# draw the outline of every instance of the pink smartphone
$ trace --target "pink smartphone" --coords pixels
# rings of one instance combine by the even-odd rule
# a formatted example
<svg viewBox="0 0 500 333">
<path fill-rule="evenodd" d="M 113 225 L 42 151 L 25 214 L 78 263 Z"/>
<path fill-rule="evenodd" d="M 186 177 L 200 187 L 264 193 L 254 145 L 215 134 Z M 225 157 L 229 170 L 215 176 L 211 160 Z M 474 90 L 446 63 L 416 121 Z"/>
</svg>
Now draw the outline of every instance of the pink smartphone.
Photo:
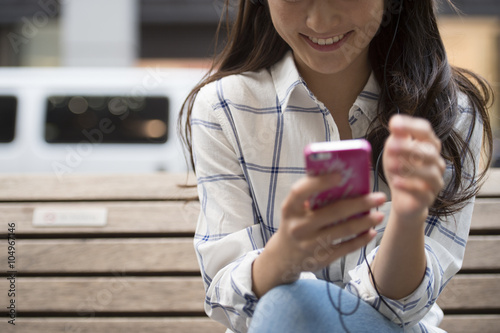
<svg viewBox="0 0 500 333">
<path fill-rule="evenodd" d="M 345 198 L 350 198 L 368 194 L 370 190 L 371 144 L 366 140 L 360 139 L 339 141 L 312 143 L 306 146 L 304 151 L 306 163 L 306 171 L 308 175 L 320 175 L 339 171 L 342 175 L 342 181 L 338 186 L 324 192 L 317 194 L 310 198 L 310 205 L 311 209 L 317 209 L 333 201 Z"/>
</svg>

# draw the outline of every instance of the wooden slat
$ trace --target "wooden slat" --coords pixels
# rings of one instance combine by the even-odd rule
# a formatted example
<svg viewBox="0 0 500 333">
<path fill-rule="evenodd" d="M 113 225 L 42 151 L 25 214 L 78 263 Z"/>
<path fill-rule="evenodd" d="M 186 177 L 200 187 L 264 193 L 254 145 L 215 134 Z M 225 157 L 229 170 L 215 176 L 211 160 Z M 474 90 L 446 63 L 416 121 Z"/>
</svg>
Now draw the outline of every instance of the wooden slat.
<svg viewBox="0 0 500 333">
<path fill-rule="evenodd" d="M 455 310 L 459 309 L 463 310 L 500 309 L 500 284 L 500 279 L 498 275 L 490 274 L 484 275 L 458 275 L 452 279 L 442 292 L 437 302 L 443 310 Z"/>
<path fill-rule="evenodd" d="M 440 327 L 446 331 L 452 333 L 498 333 L 500 330 L 500 315 L 446 315 L 441 323 Z"/>
<path fill-rule="evenodd" d="M 195 199 L 197 195 L 195 188 L 182 188 L 177 185 L 186 185 L 186 174 L 159 173 L 151 174 L 132 174 L 128 175 L 106 174 L 78 174 L 66 175 L 61 179 L 51 174 L 6 174 L 0 175 L 0 202 L 31 201 L 87 200 L 141 200 L 154 199 L 158 200 L 165 199 Z M 500 169 L 493 169 L 481 190 L 479 196 L 500 197 Z M 194 177 L 191 173 L 187 183 L 195 184 Z"/>
<path fill-rule="evenodd" d="M 500 199 L 482 199 L 478 198 L 475 202 L 472 219 L 472 223 L 471 230 L 498 230 L 500 233 Z M 500 183 L 498 186 L 500 187 Z"/>
<path fill-rule="evenodd" d="M 135 333 L 139 332 L 158 333 L 221 333 L 225 332 L 225 328 L 221 325 L 210 319 L 206 318 L 192 318 L 188 317 L 170 318 L 86 318 L 79 317 L 73 318 L 28 318 L 20 317 L 16 319 L 17 326 L 5 325 L 3 332 L 8 333 L 28 333 L 39 332 L 62 333 L 90 332 L 95 333 Z M 496 315 L 487 315 L 483 316 L 475 315 L 446 315 L 440 327 L 449 333 L 473 333 L 477 332 L 486 333 L 498 333 L 500 325 L 500 316 Z"/>
<path fill-rule="evenodd" d="M 16 248 L 19 253 L 16 267 L 19 272 L 26 273 L 75 273 L 137 272 L 149 273 L 170 272 L 199 272 L 199 269 L 191 238 L 165 238 L 129 239 L 97 239 L 17 240 Z M 475 270 L 500 269 L 500 261 L 497 256 L 500 251 L 500 236 L 471 236 L 468 243 L 462 269 Z M 7 247 L 6 240 L 1 240 L 0 262 L 7 262 Z"/>
<path fill-rule="evenodd" d="M 478 196 L 480 197 L 484 196 L 489 197 L 500 197 L 500 168 L 494 168 L 489 171 L 489 173 L 488 177 L 480 191 Z"/>
<path fill-rule="evenodd" d="M 197 261 L 191 238 L 176 238 L 172 239 L 160 238 L 150 239 L 83 239 L 31 240 L 17 240 L 16 247 L 18 254 L 16 268 L 18 272 L 27 273 L 90 273 L 123 272 L 149 273 L 154 272 L 199 272 Z M 1 240 L 0 263 L 7 263 L 7 240 Z"/>
<path fill-rule="evenodd" d="M 20 317 L 16 319 L 16 326 L 8 325 L 4 322 L 0 323 L 1 331 L 7 333 L 32 333 L 37 332 L 60 333 L 136 333 L 140 332 L 157 333 L 224 333 L 226 329 L 220 324 L 208 318 L 189 317 L 167 318 L 131 318 L 127 317 L 119 318 L 92 318 L 86 317 L 64 318 L 30 318 Z M 4 317 L 4 321 L 8 320 Z"/>
<path fill-rule="evenodd" d="M 24 312 L 57 312 L 74 313 L 80 316 L 91 316 L 99 312 L 130 312 L 134 313 L 143 312 L 150 314 L 154 312 L 164 313 L 171 312 L 204 312 L 203 308 L 205 296 L 201 278 L 197 277 L 134 277 L 123 274 L 117 273 L 118 276 L 111 277 L 59 278 L 37 278 L 17 277 L 16 282 L 16 302 L 18 315 L 22 316 Z M 4 313 L 7 311 L 6 307 L 9 300 L 7 296 L 8 282 L 7 278 L 1 278 L 0 283 L 0 290 L 5 291 L 5 296 L 0 297 L 0 307 Z"/>
<path fill-rule="evenodd" d="M 136 202 L 125 201 L 121 202 L 101 202 L 95 203 L 89 202 L 37 203 L 0 203 L 0 226 L 6 226 L 10 222 L 16 222 L 16 235 L 31 234 L 47 234 L 47 235 L 72 233 L 83 234 L 109 233 L 126 234 L 157 233 L 194 233 L 199 212 L 199 201 L 147 202 Z M 103 227 L 34 227 L 32 222 L 34 208 L 42 208 L 79 209 L 94 208 L 106 208 L 108 212 L 107 225 Z M 0 228 L 0 237 L 8 232 L 6 228 Z"/>
<path fill-rule="evenodd" d="M 468 241 L 463 264 L 462 269 L 474 269 L 478 270 L 485 269 L 500 269 L 500 262 L 499 258 L 500 248 L 500 236 L 471 236 Z"/>
<path fill-rule="evenodd" d="M 185 188 L 181 186 L 186 184 L 187 174 L 161 173 L 153 173 L 151 174 L 132 174 L 128 175 L 110 174 L 77 174 L 67 175 L 61 180 L 56 175 L 48 174 L 7 174 L 0 175 L 0 202 L 34 201 L 99 200 L 146 200 L 150 199 L 161 200 L 197 199 L 197 192 L 195 187 Z M 189 184 L 194 182 L 192 175 Z"/>
<path fill-rule="evenodd" d="M 17 235 L 30 234 L 45 234 L 49 235 L 73 233 L 84 234 L 105 234 L 178 233 L 194 233 L 199 212 L 199 201 L 177 201 L 167 202 L 142 201 L 138 202 L 122 201 L 120 202 L 70 202 L 50 203 L 46 202 L 10 203 L 0 203 L 0 225 L 5 225 L 9 222 L 16 222 L 16 231 Z M 70 208 L 83 209 L 95 207 L 108 209 L 107 225 L 103 227 L 36 227 L 32 226 L 33 211 L 36 207 L 45 208 L 57 208 L 66 209 Z M 500 204 L 500 199 L 476 199 L 471 229 L 476 231 L 487 230 L 500 230 L 500 219 L 498 211 Z M 8 230 L 0 228 L 0 236 L 5 235 Z"/>
<path fill-rule="evenodd" d="M 16 281 L 16 301 L 18 311 L 23 312 L 77 312 L 82 315 L 87 315 L 98 312 L 203 312 L 204 293 L 201 278 L 197 277 L 133 277 L 125 275 L 115 277 L 77 278 L 34 278 L 18 277 Z M 500 280 L 497 275 L 457 275 L 447 286 L 438 300 L 438 304 L 445 310 L 463 310 L 500 309 Z M 0 290 L 8 290 L 8 280 L 4 278 L 0 280 Z M 4 296 L 0 298 L 0 305 L 2 309 L 6 309 L 8 298 Z"/>
</svg>

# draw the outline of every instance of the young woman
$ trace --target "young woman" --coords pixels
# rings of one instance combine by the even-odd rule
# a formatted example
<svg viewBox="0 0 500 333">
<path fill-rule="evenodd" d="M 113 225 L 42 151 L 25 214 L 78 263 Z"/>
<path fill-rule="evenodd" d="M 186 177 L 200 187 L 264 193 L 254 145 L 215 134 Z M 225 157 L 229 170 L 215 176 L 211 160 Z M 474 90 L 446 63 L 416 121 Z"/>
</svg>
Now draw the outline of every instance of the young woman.
<svg viewBox="0 0 500 333">
<path fill-rule="evenodd" d="M 242 0 L 224 49 L 215 62 L 211 72 L 190 94 L 181 113 L 182 130 L 197 176 L 201 211 L 194 243 L 206 289 L 205 308 L 208 315 L 236 332 L 443 332 L 438 327 L 443 315 L 436 303 L 439 294 L 461 266 L 470 224 L 474 198 L 484 173 L 479 170 L 481 146 L 486 147 L 486 166 L 491 160 L 491 132 L 487 111 L 491 91 L 485 82 L 470 72 L 450 66 L 437 28 L 434 0 Z M 366 138 L 372 144 L 374 179 L 380 179 L 380 191 L 353 199 L 340 200 L 318 210 L 309 210 L 308 197 L 340 183 L 339 174 L 314 177 L 304 175 L 303 148 L 310 142 Z M 369 215 L 357 215 L 370 209 Z M 336 224 L 354 215 L 359 216 Z"/>
</svg>

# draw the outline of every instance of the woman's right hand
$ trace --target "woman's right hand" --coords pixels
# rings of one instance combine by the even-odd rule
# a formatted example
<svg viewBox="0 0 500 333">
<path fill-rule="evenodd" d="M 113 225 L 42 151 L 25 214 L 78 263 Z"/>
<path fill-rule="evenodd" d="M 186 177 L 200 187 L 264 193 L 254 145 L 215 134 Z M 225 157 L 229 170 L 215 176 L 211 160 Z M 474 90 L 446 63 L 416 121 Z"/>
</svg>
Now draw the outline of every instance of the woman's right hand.
<svg viewBox="0 0 500 333">
<path fill-rule="evenodd" d="M 278 230 L 269 240 L 263 252 L 255 261 L 252 268 L 253 282 L 253 290 L 259 298 L 275 286 L 293 282 L 299 278 L 301 271 L 317 271 L 327 266 L 332 262 L 364 246 L 375 237 L 376 233 L 372 228 L 383 221 L 384 215 L 375 211 L 354 218 L 350 218 L 379 206 L 385 202 L 386 198 L 383 193 L 374 193 L 352 199 L 342 199 L 315 210 L 310 209 L 308 200 L 311 196 L 336 186 L 341 182 L 340 174 L 317 176 L 306 176 L 294 184 L 289 194 L 282 204 L 281 224 Z M 341 241 L 345 238 L 350 240 Z"/>
</svg>

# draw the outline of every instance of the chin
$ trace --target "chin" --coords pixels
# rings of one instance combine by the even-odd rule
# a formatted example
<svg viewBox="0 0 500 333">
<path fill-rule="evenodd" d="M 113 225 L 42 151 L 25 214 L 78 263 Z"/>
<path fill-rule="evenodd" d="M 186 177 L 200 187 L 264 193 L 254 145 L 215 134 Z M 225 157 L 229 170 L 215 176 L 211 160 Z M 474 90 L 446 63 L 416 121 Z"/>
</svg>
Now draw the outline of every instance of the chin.
<svg viewBox="0 0 500 333">
<path fill-rule="evenodd" d="M 332 66 L 324 65 L 322 66 L 314 66 L 310 67 L 312 70 L 320 74 L 329 75 L 337 74 L 345 70 L 346 68 L 346 66 Z"/>
</svg>

